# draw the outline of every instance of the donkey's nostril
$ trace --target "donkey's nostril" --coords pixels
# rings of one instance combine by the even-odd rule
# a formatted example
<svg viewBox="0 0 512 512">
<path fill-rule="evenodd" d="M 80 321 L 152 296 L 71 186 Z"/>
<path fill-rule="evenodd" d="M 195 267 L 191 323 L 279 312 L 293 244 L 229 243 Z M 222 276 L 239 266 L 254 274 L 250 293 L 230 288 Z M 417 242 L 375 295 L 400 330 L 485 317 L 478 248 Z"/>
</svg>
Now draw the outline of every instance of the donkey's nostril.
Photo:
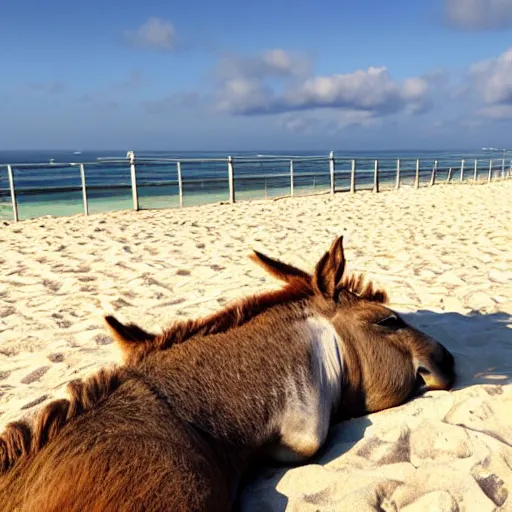
<svg viewBox="0 0 512 512">
<path fill-rule="evenodd" d="M 423 375 L 429 375 L 432 373 L 428 369 L 422 366 L 419 366 L 417 370 L 417 371 L 420 376 Z"/>
<path fill-rule="evenodd" d="M 425 387 L 426 385 L 426 383 L 424 379 L 420 373 L 418 372 L 417 371 L 416 378 L 415 387 L 418 391 Z"/>
</svg>

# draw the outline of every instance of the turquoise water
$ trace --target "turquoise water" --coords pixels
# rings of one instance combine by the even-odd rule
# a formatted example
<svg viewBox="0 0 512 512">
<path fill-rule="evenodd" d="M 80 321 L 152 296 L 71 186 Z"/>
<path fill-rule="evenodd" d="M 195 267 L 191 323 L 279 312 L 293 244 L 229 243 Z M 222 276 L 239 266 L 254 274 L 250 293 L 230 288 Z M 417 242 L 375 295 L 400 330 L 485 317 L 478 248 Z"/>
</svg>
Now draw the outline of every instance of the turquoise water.
<svg viewBox="0 0 512 512">
<path fill-rule="evenodd" d="M 47 215 L 65 216 L 84 212 L 79 163 L 84 163 L 89 213 L 95 213 L 133 208 L 130 168 L 125 151 L 97 152 L 46 151 L 0 152 L 0 219 L 13 219 L 13 214 L 6 163 L 11 165 L 14 179 L 20 220 Z M 180 160 L 183 189 L 183 206 L 192 206 L 229 200 L 227 153 L 204 153 L 136 152 L 136 169 L 140 209 L 169 208 L 179 207 L 177 160 Z M 428 185 L 435 159 L 438 161 L 437 182 L 446 181 L 451 167 L 453 181 L 460 180 L 461 159 L 466 159 L 463 179 L 474 179 L 474 160 L 478 159 L 477 178 L 486 180 L 489 170 L 489 161 L 493 158 L 493 173 L 500 172 L 505 158 L 505 165 L 510 166 L 510 154 L 498 151 L 490 152 L 359 152 L 354 154 L 335 152 L 335 191 L 350 190 L 351 159 L 356 159 L 356 190 L 373 189 L 374 160 L 379 158 L 379 187 L 383 190 L 394 186 L 396 179 L 396 159 L 401 158 L 401 186 L 411 186 L 415 183 L 416 159 L 420 158 L 420 186 Z M 285 152 L 262 152 L 232 153 L 234 159 L 235 197 L 237 201 L 269 198 L 290 195 L 290 159 Z M 327 192 L 330 188 L 329 153 L 294 152 L 294 195 Z"/>
</svg>

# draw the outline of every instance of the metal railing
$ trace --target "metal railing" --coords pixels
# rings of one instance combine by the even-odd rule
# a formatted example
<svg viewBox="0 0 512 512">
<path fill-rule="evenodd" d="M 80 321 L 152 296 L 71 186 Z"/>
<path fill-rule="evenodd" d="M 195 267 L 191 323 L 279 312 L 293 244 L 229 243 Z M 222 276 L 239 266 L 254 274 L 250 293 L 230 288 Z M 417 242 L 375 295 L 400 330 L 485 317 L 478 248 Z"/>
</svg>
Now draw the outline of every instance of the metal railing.
<svg viewBox="0 0 512 512">
<path fill-rule="evenodd" d="M 151 188 L 170 188 L 177 197 L 179 208 L 184 206 L 187 189 L 200 193 L 207 191 L 224 195 L 227 191 L 227 200 L 233 204 L 238 196 L 247 196 L 256 191 L 264 191 L 264 197 L 268 197 L 272 182 L 284 196 L 294 196 L 303 191 L 335 194 L 340 191 L 355 192 L 360 189 L 370 189 L 377 193 L 383 189 L 398 189 L 402 186 L 421 187 L 444 183 L 469 181 L 476 183 L 483 181 L 510 178 L 512 162 L 506 160 L 504 152 L 500 159 L 464 158 L 456 161 L 453 156 L 433 160 L 429 158 L 404 158 L 336 157 L 332 151 L 329 155 L 313 156 L 274 156 L 211 158 L 181 158 L 137 157 L 131 150 L 125 158 L 103 158 L 93 162 L 71 163 L 36 163 L 0 164 L 0 178 L 3 170 L 7 173 L 8 187 L 3 187 L 0 179 L 0 199 L 4 208 L 10 203 L 14 222 L 20 220 L 18 197 L 45 196 L 80 191 L 83 213 L 88 216 L 90 195 L 105 195 L 108 199 L 115 193 L 124 195 L 131 190 L 130 206 L 135 210 L 141 210 L 141 192 Z M 39 171 L 53 171 L 49 178 Z"/>
</svg>

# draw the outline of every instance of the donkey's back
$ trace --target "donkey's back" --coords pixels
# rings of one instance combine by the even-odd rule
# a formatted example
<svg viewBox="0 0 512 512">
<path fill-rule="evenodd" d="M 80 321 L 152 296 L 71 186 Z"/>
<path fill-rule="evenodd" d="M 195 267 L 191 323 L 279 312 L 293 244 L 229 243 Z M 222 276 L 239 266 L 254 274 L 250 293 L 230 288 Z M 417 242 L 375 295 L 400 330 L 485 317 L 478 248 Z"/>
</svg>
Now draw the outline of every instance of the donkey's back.
<svg viewBox="0 0 512 512">
<path fill-rule="evenodd" d="M 142 377 L 129 377 L 113 393 L 100 403 L 67 423 L 56 437 L 34 454 L 22 459 L 0 477 L 0 508 L 2 512 L 104 511 L 108 510 L 125 511 L 212 511 L 229 510 L 229 491 L 223 473 L 224 468 L 216 464 L 217 455 L 202 435 L 179 419 L 153 385 Z"/>
</svg>

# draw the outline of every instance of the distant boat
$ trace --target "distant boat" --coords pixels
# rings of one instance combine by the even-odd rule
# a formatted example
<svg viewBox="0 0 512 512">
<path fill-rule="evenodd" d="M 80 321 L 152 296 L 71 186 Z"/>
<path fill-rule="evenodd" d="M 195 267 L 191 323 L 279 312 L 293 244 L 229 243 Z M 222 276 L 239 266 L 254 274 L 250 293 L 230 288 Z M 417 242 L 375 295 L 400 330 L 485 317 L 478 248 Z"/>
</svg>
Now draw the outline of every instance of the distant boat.
<svg viewBox="0 0 512 512">
<path fill-rule="evenodd" d="M 80 151 L 76 151 L 72 154 L 79 155 L 83 153 Z"/>
<path fill-rule="evenodd" d="M 56 163 L 55 162 L 55 159 L 50 159 L 49 163 L 52 164 Z"/>
</svg>

